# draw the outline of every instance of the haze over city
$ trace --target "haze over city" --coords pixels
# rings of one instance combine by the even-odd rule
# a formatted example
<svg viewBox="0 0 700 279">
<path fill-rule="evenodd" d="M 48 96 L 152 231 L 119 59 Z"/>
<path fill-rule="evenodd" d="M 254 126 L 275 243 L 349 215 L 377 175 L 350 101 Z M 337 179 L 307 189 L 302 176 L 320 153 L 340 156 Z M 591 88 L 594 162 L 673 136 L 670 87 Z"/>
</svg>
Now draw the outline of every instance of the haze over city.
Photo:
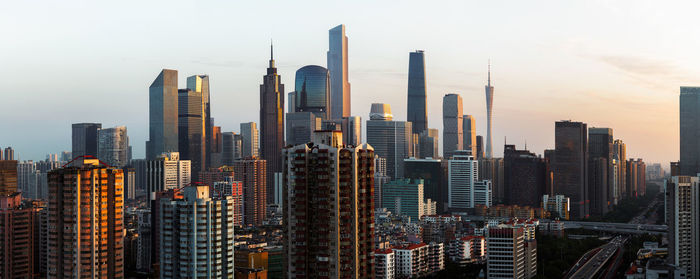
<svg viewBox="0 0 700 279">
<path fill-rule="evenodd" d="M 6 96 L 0 118 L 17 120 L 4 123 L 0 141 L 15 147 L 23 159 L 42 159 L 47 153 L 70 149 L 70 123 L 99 121 L 107 125 L 128 125 L 135 157 L 143 156 L 147 130 L 147 87 L 161 67 L 177 69 L 185 75 L 210 74 L 212 82 L 212 113 L 225 131 L 237 131 L 238 122 L 258 121 L 257 105 L 246 105 L 246 98 L 256 96 L 268 55 L 270 39 L 274 41 L 277 64 L 284 83 L 293 86 L 294 71 L 305 64 L 325 65 L 328 27 L 344 22 L 349 38 L 349 79 L 352 86 L 352 114 L 367 119 L 371 102 L 389 102 L 397 119 L 405 119 L 408 52 L 419 48 L 426 51 L 429 124 L 441 128 L 441 97 L 448 93 L 460 93 L 464 99 L 464 113 L 476 116 L 478 134 L 485 134 L 484 88 L 488 59 L 492 60 L 494 87 L 494 143 L 496 155 L 501 154 L 503 140 L 540 152 L 553 146 L 554 121 L 568 119 L 587 122 L 591 126 L 610 127 L 629 144 L 629 157 L 642 157 L 651 162 L 666 162 L 678 159 L 678 86 L 700 83 L 697 33 L 687 4 L 652 6 L 650 1 L 580 1 L 569 3 L 550 1 L 499 3 L 454 2 L 426 6 L 415 3 L 328 3 L 324 2 L 228 3 L 212 2 L 138 3 L 138 7 L 81 1 L 66 3 L 45 2 L 41 4 L 12 1 L 0 13 L 0 35 L 5 39 L 0 48 L 0 75 Z M 290 14 L 290 8 L 306 6 Z"/>
</svg>

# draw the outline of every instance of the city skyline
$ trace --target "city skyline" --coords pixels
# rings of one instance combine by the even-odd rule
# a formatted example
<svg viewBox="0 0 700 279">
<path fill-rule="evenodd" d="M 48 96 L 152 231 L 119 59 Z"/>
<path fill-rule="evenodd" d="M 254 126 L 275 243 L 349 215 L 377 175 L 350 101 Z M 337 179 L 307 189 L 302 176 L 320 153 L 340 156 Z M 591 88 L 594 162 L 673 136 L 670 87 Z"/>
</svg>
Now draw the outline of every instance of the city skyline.
<svg viewBox="0 0 700 279">
<path fill-rule="evenodd" d="M 240 19 L 217 23 L 205 18 L 206 12 L 219 13 L 241 7 L 209 6 L 192 16 L 212 26 L 208 31 L 164 15 L 152 16 L 150 6 L 133 13 L 134 23 L 147 26 L 159 20 L 175 23 L 173 28 L 149 39 L 149 30 L 132 30 L 136 26 L 111 23 L 122 7 L 115 7 L 114 16 L 99 4 L 85 4 L 85 8 L 94 11 L 95 26 L 76 27 L 78 23 L 69 18 L 47 27 L 45 21 L 54 18 L 53 13 L 69 15 L 73 12 L 65 7 L 48 4 L 37 9 L 35 15 L 2 13 L 12 30 L 1 30 L 0 34 L 17 39 L 3 46 L 0 57 L 8 67 L 0 68 L 8 92 L 18 92 L 22 98 L 9 98 L 0 117 L 7 119 L 13 114 L 40 111 L 61 117 L 27 116 L 21 121 L 4 123 L 7 130 L 23 133 L 3 133 L 0 137 L 3 146 L 13 146 L 20 159 L 42 159 L 48 154 L 70 149 L 70 124 L 85 122 L 103 123 L 106 127 L 127 125 L 135 158 L 144 158 L 148 129 L 148 86 L 157 72 L 164 68 L 177 69 L 185 76 L 207 74 L 211 79 L 211 97 L 219 106 L 212 106 L 212 115 L 224 132 L 237 131 L 238 123 L 258 120 L 256 106 L 238 105 L 237 100 L 257 91 L 260 71 L 266 66 L 269 37 L 275 38 L 276 52 L 282 82 L 292 86 L 294 71 L 306 64 L 326 65 L 328 29 L 343 23 L 349 40 L 349 83 L 353 84 L 352 114 L 368 119 L 370 103 L 381 102 L 394 106 L 395 120 L 406 120 L 405 96 L 408 73 L 406 51 L 425 49 L 429 120 L 428 127 L 441 128 L 441 96 L 456 91 L 464 100 L 464 113 L 476 117 L 476 133 L 485 137 L 486 120 L 482 87 L 486 78 L 484 67 L 490 57 L 493 65 L 492 83 L 499 88 L 494 110 L 494 157 L 501 157 L 504 136 L 520 148 L 527 140 L 529 149 L 538 154 L 554 146 L 554 121 L 566 119 L 585 122 L 592 127 L 610 127 L 629 147 L 628 158 L 642 157 L 648 162 L 678 161 L 678 113 L 677 96 L 680 86 L 700 84 L 700 79 L 690 77 L 699 70 L 692 65 L 699 59 L 689 54 L 697 44 L 686 32 L 662 32 L 672 26 L 691 26 L 683 16 L 668 17 L 664 14 L 684 14 L 687 9 L 672 6 L 656 7 L 595 2 L 549 5 L 560 14 L 547 12 L 547 19 L 573 18 L 561 21 L 562 28 L 549 28 L 545 21 L 530 20 L 511 31 L 504 27 L 524 19 L 507 11 L 493 19 L 501 22 L 478 31 L 467 26 L 484 18 L 483 11 L 495 11 L 497 5 L 476 6 L 474 13 L 465 14 L 463 22 L 442 15 L 437 22 L 426 25 L 410 22 L 411 17 L 422 11 L 429 16 L 457 13 L 436 6 L 424 9 L 402 8 L 403 15 L 393 22 L 381 19 L 373 20 L 354 16 L 361 5 L 347 7 L 348 11 L 335 16 L 323 15 L 316 21 L 273 27 L 274 21 L 250 28 L 252 34 L 230 26 L 252 19 L 243 13 Z M 172 48 L 160 52 L 163 40 L 191 30 L 219 36 L 203 36 L 197 46 L 173 44 Z M 482 36 L 483 45 L 468 44 L 460 39 L 430 33 L 440 26 L 448 28 L 444 34 L 458 30 L 466 37 Z M 607 24 L 580 25 L 595 12 L 612 19 Z M 650 44 L 641 37 L 647 29 L 660 34 L 662 43 Z M 56 31 L 55 35 L 35 37 L 38 25 Z M 368 18 L 390 10 L 383 3 L 367 13 Z M 78 86 L 71 82 L 68 74 L 86 77 Z M 176 4 L 167 9 L 182 10 L 198 5 Z M 39 84 L 26 76 L 45 76 L 45 84 Z M 95 104 L 93 100 L 121 96 L 110 102 Z M 13 3 L 9 10 L 22 10 L 24 3 Z M 332 7 L 320 4 L 316 11 L 330 11 Z M 260 6 L 249 6 L 242 10 L 263 10 Z M 530 17 L 546 11 L 531 10 Z M 583 12 L 572 15 L 569 9 L 579 9 Z M 298 40 L 305 41 L 304 46 L 293 46 Z M 458 3 L 457 7 L 474 6 L 469 3 Z M 186 88 L 182 78 L 177 88 Z M 115 49 L 111 44 L 121 45 L 124 49 Z M 670 144 L 658 146 L 659 139 Z M 397 29 L 395 35 L 384 32 Z M 624 31 L 622 38 L 612 38 Z M 40 45 L 52 45 L 50 50 Z M 520 47 L 512 48 L 519 41 Z"/>
</svg>

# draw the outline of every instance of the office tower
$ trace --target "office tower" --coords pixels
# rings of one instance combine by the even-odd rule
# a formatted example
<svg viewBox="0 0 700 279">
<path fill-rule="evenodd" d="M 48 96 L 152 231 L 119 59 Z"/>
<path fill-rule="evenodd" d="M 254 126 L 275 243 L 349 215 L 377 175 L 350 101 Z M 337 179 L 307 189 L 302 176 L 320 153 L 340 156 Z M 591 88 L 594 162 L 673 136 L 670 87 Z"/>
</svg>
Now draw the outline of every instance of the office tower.
<svg viewBox="0 0 700 279">
<path fill-rule="evenodd" d="M 419 134 L 412 133 L 411 135 L 412 140 L 411 138 L 412 147 L 411 145 L 412 154 L 412 158 L 416 157 L 420 157 L 421 151 L 420 152 L 421 147 L 420 136 Z"/>
<path fill-rule="evenodd" d="M 336 278 L 371 278 L 374 274 L 373 260 L 374 242 L 374 217 L 373 184 L 375 154 L 370 145 L 366 144 L 355 147 L 343 147 L 339 145 L 313 144 L 303 144 L 285 149 L 285 165 L 283 177 L 285 186 L 284 197 L 285 201 L 284 214 L 286 264 L 289 278 L 319 277 Z"/>
<path fill-rule="evenodd" d="M 478 163 L 473 156 L 468 154 L 470 152 L 461 150 L 454 152 L 454 156 L 448 160 L 448 206 L 450 210 L 463 210 L 474 207 L 474 190 L 478 175 Z"/>
<path fill-rule="evenodd" d="M 612 128 L 595 128 L 591 127 L 588 131 L 588 156 L 589 160 L 588 164 L 589 174 L 588 180 L 589 182 L 588 189 L 589 191 L 590 207 L 591 214 L 599 215 L 603 215 L 610 210 L 613 204 L 615 195 L 614 188 L 617 179 L 614 175 L 613 164 L 615 160 L 614 155 L 614 140 Z"/>
<path fill-rule="evenodd" d="M 688 175 L 693 176 L 700 172 L 700 142 L 696 139 L 700 133 L 700 87 L 680 87 L 680 95 L 679 99 L 680 107 L 679 111 L 680 117 L 680 169 L 681 175 Z"/>
<path fill-rule="evenodd" d="M 424 197 L 436 202 L 436 211 L 441 214 L 447 211 L 446 205 L 448 201 L 447 180 L 447 168 L 445 162 L 439 159 L 419 159 L 412 158 L 404 160 L 404 168 L 405 178 L 412 179 L 422 179 L 423 181 Z"/>
<path fill-rule="evenodd" d="M 351 115 L 351 100 L 350 85 L 348 81 L 348 40 L 345 34 L 345 25 L 341 24 L 329 30 L 329 49 L 327 53 L 327 64 L 330 82 L 330 97 L 331 113 L 329 116 L 330 119 L 342 119 Z"/>
<path fill-rule="evenodd" d="M 537 207 L 540 203 L 540 199 L 545 190 L 545 164 L 543 160 L 535 154 L 527 150 L 517 150 L 515 145 L 505 145 L 503 158 L 504 176 L 504 184 L 505 204 Z"/>
<path fill-rule="evenodd" d="M 159 216 L 162 236 L 159 244 L 162 250 L 159 260 L 160 264 L 160 278 L 189 278 L 193 277 L 202 278 L 215 278 L 232 277 L 234 269 L 234 231 L 233 226 L 234 206 L 233 197 L 226 197 L 212 198 L 209 186 L 191 186 L 183 188 L 183 196 L 179 198 L 162 198 L 159 204 L 160 209 Z M 183 247 L 181 239 L 187 239 L 187 245 Z"/>
<path fill-rule="evenodd" d="M 189 89 L 180 89 L 178 92 L 179 107 L 178 116 L 178 140 L 180 157 L 185 160 L 191 160 L 192 173 L 193 177 L 198 177 L 199 172 L 205 170 L 206 157 L 206 146 L 205 121 L 203 117 L 203 100 L 201 92 L 197 92 Z"/>
<path fill-rule="evenodd" d="M 36 167 L 33 161 L 28 161 L 17 162 L 17 183 L 18 191 L 22 192 L 25 198 L 36 198 L 37 192 Z"/>
<path fill-rule="evenodd" d="M 494 88 L 491 84 L 491 79 L 490 64 L 489 62 L 488 78 L 488 82 L 485 88 L 486 99 L 487 113 L 487 132 L 485 150 L 485 158 L 493 158 L 492 141 L 492 110 L 493 104 Z"/>
<path fill-rule="evenodd" d="M 48 201 L 49 218 L 48 245 L 48 278 L 72 278 L 87 274 L 92 278 L 124 278 L 124 260 L 123 247 L 124 235 L 123 210 L 124 206 L 123 185 L 123 170 L 99 165 L 99 160 L 87 159 L 72 166 L 55 170 L 49 173 L 49 196 L 53 198 Z"/>
<path fill-rule="evenodd" d="M 676 176 L 680 175 L 680 162 L 678 161 L 674 162 L 670 162 L 670 176 Z"/>
<path fill-rule="evenodd" d="M 413 123 L 412 132 L 418 134 L 419 134 L 428 128 L 427 101 L 424 52 L 422 50 L 418 50 L 409 54 L 408 92 L 407 109 L 407 121 Z"/>
<path fill-rule="evenodd" d="M 22 202 L 22 197 L 20 192 L 16 192 L 8 195 L 0 195 L 0 229 L 3 233 L 0 237 L 0 278 L 34 278 L 33 275 L 39 273 L 39 266 L 34 264 L 39 256 L 35 251 L 36 245 L 40 245 L 37 228 L 35 224 L 38 220 L 38 209 L 28 201 Z"/>
<path fill-rule="evenodd" d="M 491 181 L 492 187 L 492 198 L 495 204 L 501 204 L 505 202 L 506 198 L 505 180 L 504 175 L 505 177 L 504 158 L 493 158 L 489 159 L 485 158 L 480 159 L 482 160 L 478 160 L 479 170 L 478 176 L 480 181 L 483 180 L 487 180 Z"/>
<path fill-rule="evenodd" d="M 295 112 L 293 113 L 287 113 L 286 122 L 287 120 L 286 129 L 286 143 L 292 146 L 305 143 L 310 142 L 314 131 L 321 129 L 322 122 L 320 117 L 317 117 L 313 112 Z"/>
<path fill-rule="evenodd" d="M 296 112 L 297 107 L 296 104 L 296 92 L 294 91 L 290 92 L 289 91 L 287 98 L 287 113 L 292 113 Z"/>
<path fill-rule="evenodd" d="M 356 146 L 360 146 L 362 139 L 361 130 L 361 117 L 357 116 L 350 116 L 342 119 L 342 127 L 341 129 L 343 133 L 343 142 L 347 145 Z"/>
<path fill-rule="evenodd" d="M 479 135 L 477 135 L 476 138 L 476 157 L 477 159 L 481 159 L 484 157 L 483 146 L 483 137 Z"/>
<path fill-rule="evenodd" d="M 424 184 L 422 179 L 400 179 L 398 180 L 393 180 L 383 185 L 382 192 L 382 206 L 396 215 L 402 215 L 410 217 L 412 222 L 419 222 L 420 218 L 424 215 L 424 206 L 425 202 L 424 193 Z"/>
<path fill-rule="evenodd" d="M 496 227 L 489 227 L 487 238 L 487 269 L 488 271 L 487 278 L 530 278 L 526 277 L 525 254 L 524 228 L 505 225 L 501 225 Z"/>
<path fill-rule="evenodd" d="M 222 160 L 224 165 L 228 166 L 232 166 L 234 161 L 238 159 L 242 158 L 242 138 L 241 134 L 237 134 L 234 132 L 227 132 L 222 134 Z"/>
<path fill-rule="evenodd" d="M 18 191 L 18 174 L 17 161 L 13 160 L 0 160 L 0 195 L 9 195 Z"/>
<path fill-rule="evenodd" d="M 687 270 L 688 278 L 700 278 L 700 268 L 697 263 L 700 262 L 700 232 L 698 229 L 700 226 L 699 206 L 700 202 L 700 190 L 699 177 L 695 176 L 675 176 L 666 181 L 666 188 L 669 194 L 667 198 L 667 207 L 669 211 L 668 225 L 669 247 L 669 262 Z"/>
<path fill-rule="evenodd" d="M 366 127 L 366 131 L 367 143 L 374 148 L 374 152 L 379 156 L 386 159 L 387 163 L 387 175 L 393 179 L 404 178 L 403 167 L 403 159 L 413 157 L 412 146 L 412 122 L 394 121 L 389 104 L 380 104 L 374 103 L 371 107 L 370 118 L 367 122 Z"/>
<path fill-rule="evenodd" d="M 571 217 L 575 219 L 581 219 L 589 217 L 588 164 L 588 146 L 587 125 L 581 122 L 563 121 L 559 121 L 555 123 L 555 148 L 553 164 L 554 178 L 554 194 L 559 194 L 567 196 L 571 199 Z"/>
<path fill-rule="evenodd" d="M 72 153 L 68 151 L 62 151 L 61 154 L 60 161 L 64 162 L 68 162 L 68 161 L 72 160 Z"/>
<path fill-rule="evenodd" d="M 418 157 L 427 159 L 428 158 L 439 158 L 439 133 L 438 129 L 430 129 L 430 128 L 423 131 L 419 136 L 419 145 L 420 145 Z M 416 152 L 413 153 L 416 155 Z"/>
<path fill-rule="evenodd" d="M 129 140 L 127 134 L 127 129 L 124 125 L 112 128 L 100 129 L 97 132 L 98 148 L 97 157 L 102 161 L 114 167 L 125 167 L 128 163 L 128 154 Z"/>
<path fill-rule="evenodd" d="M 329 73 L 327 69 L 320 66 L 313 65 L 309 65 L 303 67 L 296 71 L 295 81 L 296 103 L 297 108 L 296 112 L 311 112 L 323 120 L 331 120 L 330 87 Z"/>
<path fill-rule="evenodd" d="M 179 147 L 178 138 L 178 118 L 179 104 L 178 89 L 178 78 L 176 70 L 163 69 L 157 77 L 149 87 L 149 139 L 146 144 L 146 160 L 152 160 L 161 154 L 167 152 L 177 152 Z"/>
<path fill-rule="evenodd" d="M 545 210 L 550 212 L 552 219 L 559 218 L 566 220 L 569 220 L 569 214 L 570 202 L 569 198 L 562 195 L 558 195 L 552 196 L 546 194 L 542 196 L 542 200 L 541 207 Z"/>
<path fill-rule="evenodd" d="M 101 128 L 101 123 L 77 123 L 72 125 L 72 155 L 75 157 L 83 156 L 87 155 L 97 157 L 98 155 L 98 132 Z"/>
<path fill-rule="evenodd" d="M 223 135 L 221 131 L 221 126 L 212 126 L 211 144 L 209 150 L 210 154 L 208 156 L 210 164 L 209 168 L 217 168 L 223 166 Z M 213 123 L 213 118 L 212 121 Z"/>
<path fill-rule="evenodd" d="M 4 160 L 15 160 L 14 155 L 14 149 L 11 147 L 6 147 L 4 150 Z"/>
<path fill-rule="evenodd" d="M 476 155 L 477 150 L 476 141 L 475 120 L 473 116 L 469 115 L 463 115 L 463 149 L 466 150 L 471 151 L 471 155 L 478 159 Z"/>
<path fill-rule="evenodd" d="M 216 152 L 210 148 L 217 143 L 215 143 L 214 125 L 214 120 L 211 116 L 210 88 L 209 83 L 209 75 L 195 75 L 187 78 L 187 89 L 197 92 L 201 95 L 201 101 L 202 105 L 201 110 L 201 116 L 203 123 L 203 136 L 204 138 L 202 143 L 203 149 L 204 165 L 204 169 L 212 167 L 212 158 L 211 154 Z"/>
<path fill-rule="evenodd" d="M 255 122 L 250 122 L 246 123 L 240 123 L 241 147 L 241 158 L 252 157 L 258 157 L 258 143 L 259 137 L 257 126 Z"/>
<path fill-rule="evenodd" d="M 458 150 L 463 150 L 463 109 L 461 96 L 457 94 L 448 94 L 443 97 L 443 158 L 448 159 Z"/>
<path fill-rule="evenodd" d="M 616 175 L 617 183 L 617 189 L 615 193 L 615 197 L 619 200 L 626 196 L 626 164 L 627 160 L 626 155 L 626 146 L 624 142 L 620 139 L 616 139 L 613 143 L 613 158 L 618 162 L 617 167 L 618 171 Z"/>
<path fill-rule="evenodd" d="M 281 81 L 281 76 L 277 74 L 277 70 L 273 56 L 271 44 L 271 55 L 267 69 L 267 73 L 263 78 L 263 83 L 260 87 L 260 157 L 267 162 L 267 183 L 268 203 L 273 204 L 274 173 L 282 171 L 282 163 L 281 152 L 285 145 L 284 138 L 284 128 L 285 124 L 284 119 L 284 85 Z"/>
<path fill-rule="evenodd" d="M 181 188 L 190 185 L 192 176 L 191 169 L 191 161 L 187 160 L 180 160 L 179 153 L 175 152 L 162 154 L 154 160 L 147 161 L 146 172 L 146 178 L 147 192 L 150 196 L 151 193 Z"/>
<path fill-rule="evenodd" d="M 243 205 L 244 209 L 243 222 L 246 226 L 261 226 L 265 217 L 268 201 L 268 194 L 273 194 L 267 192 L 267 161 L 255 158 L 246 158 L 234 162 L 234 180 L 243 182 Z"/>
</svg>

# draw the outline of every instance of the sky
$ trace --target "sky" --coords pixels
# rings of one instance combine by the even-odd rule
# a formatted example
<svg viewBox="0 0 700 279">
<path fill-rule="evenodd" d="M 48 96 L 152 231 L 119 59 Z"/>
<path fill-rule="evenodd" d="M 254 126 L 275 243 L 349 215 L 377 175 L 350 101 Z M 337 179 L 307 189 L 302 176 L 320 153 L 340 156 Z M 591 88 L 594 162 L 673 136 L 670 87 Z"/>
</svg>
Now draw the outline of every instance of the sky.
<svg viewBox="0 0 700 279">
<path fill-rule="evenodd" d="M 554 121 L 567 119 L 588 123 L 589 127 L 608 127 L 627 144 L 627 156 L 665 164 L 679 159 L 678 87 L 700 85 L 700 32 L 696 21 L 699 2 L 649 1 L 537 1 L 300 1 L 11 1 L 3 4 L 0 16 L 0 147 L 12 146 L 21 160 L 44 159 L 46 154 L 70 150 L 71 123 L 98 122 L 106 128 L 126 124 L 136 159 L 144 156 L 148 130 L 148 87 L 163 68 L 179 70 L 179 86 L 184 89 L 187 75 L 210 74 L 212 115 L 223 131 L 238 131 L 240 122 L 258 121 L 259 86 L 268 64 L 270 40 L 274 41 L 275 59 L 287 91 L 294 87 L 294 72 L 304 65 L 326 65 L 329 28 L 345 23 L 349 44 L 349 79 L 352 89 L 352 114 L 367 120 L 371 103 L 389 103 L 397 120 L 405 120 L 409 51 L 425 50 L 429 127 L 442 130 L 442 97 L 448 93 L 459 93 L 464 101 L 464 113 L 476 116 L 477 134 L 486 135 L 485 86 L 489 59 L 492 65 L 492 82 L 495 87 L 493 122 L 495 156 L 502 155 L 504 141 L 540 154 L 554 146 Z"/>
</svg>

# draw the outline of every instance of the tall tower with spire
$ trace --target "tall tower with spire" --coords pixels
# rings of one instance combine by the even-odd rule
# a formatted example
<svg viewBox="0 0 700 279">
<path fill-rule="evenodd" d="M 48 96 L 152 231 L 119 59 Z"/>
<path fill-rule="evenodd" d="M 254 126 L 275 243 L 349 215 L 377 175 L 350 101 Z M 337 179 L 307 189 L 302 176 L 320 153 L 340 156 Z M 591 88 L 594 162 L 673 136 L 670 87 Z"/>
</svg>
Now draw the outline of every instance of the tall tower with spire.
<svg viewBox="0 0 700 279">
<path fill-rule="evenodd" d="M 267 73 L 263 78 L 263 84 L 260 85 L 260 154 L 261 158 L 267 161 L 267 183 L 268 203 L 274 203 L 274 181 L 275 173 L 282 172 L 282 164 L 281 153 L 284 146 L 284 86 L 281 82 L 281 76 L 277 74 L 273 53 L 273 46 L 271 41 L 269 66 L 267 69 Z"/>
<path fill-rule="evenodd" d="M 488 82 L 485 88 L 486 101 L 487 111 L 487 132 L 485 154 L 485 158 L 493 158 L 492 139 L 492 108 L 493 102 L 494 88 L 491 84 L 490 62 L 489 60 L 488 69 Z"/>
</svg>

